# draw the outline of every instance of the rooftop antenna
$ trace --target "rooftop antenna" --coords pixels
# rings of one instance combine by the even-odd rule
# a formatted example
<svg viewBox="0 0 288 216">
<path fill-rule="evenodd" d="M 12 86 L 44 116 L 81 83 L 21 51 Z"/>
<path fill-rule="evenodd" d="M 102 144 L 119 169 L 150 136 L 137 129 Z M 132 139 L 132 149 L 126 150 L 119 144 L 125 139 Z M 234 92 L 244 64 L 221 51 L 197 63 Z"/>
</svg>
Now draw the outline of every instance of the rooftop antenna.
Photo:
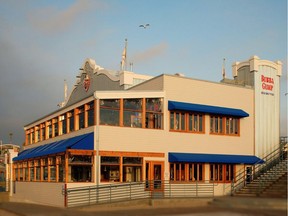
<svg viewBox="0 0 288 216">
<path fill-rule="evenodd" d="M 9 133 L 10 141 L 11 145 L 12 143 L 12 141 L 13 133 Z"/>
<path fill-rule="evenodd" d="M 222 72 L 223 79 L 227 78 L 226 77 L 225 66 L 225 60 L 227 59 L 223 58 Z"/>
<path fill-rule="evenodd" d="M 130 71 L 133 72 L 133 62 L 130 62 Z"/>
<path fill-rule="evenodd" d="M 122 53 L 121 68 L 122 72 L 124 70 L 126 70 L 126 63 L 127 51 L 127 47 L 128 41 L 126 37 L 125 41 L 125 45 L 124 49 Z"/>
</svg>

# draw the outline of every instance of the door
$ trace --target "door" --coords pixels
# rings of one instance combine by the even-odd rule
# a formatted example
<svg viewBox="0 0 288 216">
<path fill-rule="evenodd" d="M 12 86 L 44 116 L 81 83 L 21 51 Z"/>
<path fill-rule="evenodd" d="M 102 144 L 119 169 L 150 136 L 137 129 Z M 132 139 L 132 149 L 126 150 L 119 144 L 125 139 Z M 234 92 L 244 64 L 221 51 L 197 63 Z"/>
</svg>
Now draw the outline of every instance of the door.
<svg viewBox="0 0 288 216">
<path fill-rule="evenodd" d="M 154 161 L 146 161 L 145 169 L 146 173 L 145 175 L 146 185 L 146 189 L 153 190 L 163 190 L 164 170 L 164 162 Z"/>
</svg>

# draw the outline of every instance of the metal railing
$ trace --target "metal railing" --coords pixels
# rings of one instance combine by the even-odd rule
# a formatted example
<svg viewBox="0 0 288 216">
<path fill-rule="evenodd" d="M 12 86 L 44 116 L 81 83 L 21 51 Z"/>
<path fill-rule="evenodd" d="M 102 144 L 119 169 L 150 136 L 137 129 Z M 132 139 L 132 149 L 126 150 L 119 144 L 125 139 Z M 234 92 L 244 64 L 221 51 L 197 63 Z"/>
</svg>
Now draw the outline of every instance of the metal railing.
<svg viewBox="0 0 288 216">
<path fill-rule="evenodd" d="M 281 141 L 279 147 L 274 150 L 262 159 L 266 162 L 262 163 L 261 164 L 259 160 L 257 164 L 252 167 L 252 175 L 248 177 L 245 169 L 239 172 L 239 173 L 234 179 L 231 183 L 231 195 L 232 195 L 250 183 L 254 180 L 257 180 L 257 195 L 258 195 L 264 190 L 267 185 L 265 183 L 268 181 L 276 181 L 283 173 L 279 172 L 279 168 L 278 170 L 277 165 L 281 166 L 280 162 L 283 161 L 284 165 L 286 160 L 287 162 L 287 137 L 281 137 Z"/>
<path fill-rule="evenodd" d="M 0 192 L 5 192 L 9 191 L 9 184 L 10 186 L 9 182 L 10 183 L 9 181 L 1 180 L 0 181 Z"/>
<path fill-rule="evenodd" d="M 127 201 L 143 199 L 171 198 L 181 198 L 204 197 L 214 197 L 214 183 L 205 182 L 197 183 L 175 183 L 168 181 L 159 181 L 155 181 L 135 182 L 114 184 L 97 186 L 83 187 L 72 188 L 64 189 L 63 193 L 65 197 L 65 203 L 66 207 L 80 206 L 109 203 L 117 202 L 122 201 Z"/>
</svg>

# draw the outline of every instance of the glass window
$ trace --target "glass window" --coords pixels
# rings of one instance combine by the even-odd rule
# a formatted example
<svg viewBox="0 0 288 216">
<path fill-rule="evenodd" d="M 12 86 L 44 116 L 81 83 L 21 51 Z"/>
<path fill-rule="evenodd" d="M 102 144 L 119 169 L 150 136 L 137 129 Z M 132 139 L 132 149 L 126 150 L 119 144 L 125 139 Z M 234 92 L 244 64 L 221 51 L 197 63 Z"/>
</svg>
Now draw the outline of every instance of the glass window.
<svg viewBox="0 0 288 216">
<path fill-rule="evenodd" d="M 107 99 L 103 100 L 100 100 L 100 124 L 104 125 L 119 126 L 120 114 L 120 100 L 118 99 Z"/>
<path fill-rule="evenodd" d="M 235 135 L 239 134 L 238 127 L 239 123 L 239 119 L 238 118 L 228 117 L 226 119 L 226 134 L 233 134 Z"/>
<path fill-rule="evenodd" d="M 40 181 L 41 179 L 41 167 L 40 160 L 35 160 L 34 162 L 35 170 L 36 174 L 35 172 L 36 180 L 36 181 Z"/>
<path fill-rule="evenodd" d="M 41 129 L 40 135 L 41 133 L 41 138 L 40 136 L 41 141 L 46 139 L 46 135 L 45 124 L 41 124 L 41 128 L 40 131 Z"/>
<path fill-rule="evenodd" d="M 58 159 L 59 173 L 59 177 L 58 181 L 60 182 L 64 182 L 65 180 L 65 156 L 63 155 L 61 156 L 59 156 Z"/>
<path fill-rule="evenodd" d="M 52 125 L 51 120 L 47 122 L 47 128 L 48 138 L 52 138 Z"/>
<path fill-rule="evenodd" d="M 186 131 L 186 122 L 185 113 L 177 112 L 170 112 L 170 128 L 171 130 Z"/>
<path fill-rule="evenodd" d="M 29 161 L 30 176 L 30 181 L 34 181 L 34 161 Z"/>
<path fill-rule="evenodd" d="M 31 138 L 31 144 L 35 142 L 35 138 L 34 140 L 35 137 L 34 130 L 31 130 L 31 134 L 30 132 Z"/>
<path fill-rule="evenodd" d="M 91 156 L 79 155 L 70 155 L 68 161 L 69 165 L 68 170 L 69 168 L 69 173 L 68 173 L 70 181 L 73 182 L 91 182 L 92 178 L 92 158 Z"/>
<path fill-rule="evenodd" d="M 85 117 L 84 106 L 82 106 L 78 108 L 78 116 L 77 114 L 78 120 L 78 128 L 80 129 L 85 128 Z"/>
<path fill-rule="evenodd" d="M 58 136 L 59 134 L 58 120 L 56 117 L 55 119 L 53 119 L 54 134 L 54 136 Z"/>
<path fill-rule="evenodd" d="M 125 99 L 123 100 L 124 104 L 123 123 L 124 126 L 129 127 L 136 127 L 141 128 L 142 126 L 142 99 Z"/>
<path fill-rule="evenodd" d="M 142 171 L 142 166 L 123 166 L 123 182 L 139 182 L 141 181 Z"/>
<path fill-rule="evenodd" d="M 70 132 L 74 131 L 74 110 L 72 110 L 68 113 L 69 125 L 69 130 Z"/>
<path fill-rule="evenodd" d="M 71 181 L 74 182 L 91 182 L 91 180 L 92 166 L 88 166 L 82 165 L 83 166 L 77 165 L 73 165 L 69 166 L 71 170 Z"/>
<path fill-rule="evenodd" d="M 146 111 L 158 112 L 162 112 L 162 103 L 163 99 L 161 98 L 146 98 Z"/>
<path fill-rule="evenodd" d="M 203 179 L 204 172 L 203 167 L 204 166 L 203 164 L 193 163 L 171 163 L 170 166 L 170 180 L 183 181 L 202 181 Z"/>
<path fill-rule="evenodd" d="M 223 117 L 219 116 L 210 116 L 210 133 L 214 133 L 223 134 Z"/>
<path fill-rule="evenodd" d="M 110 157 L 102 156 L 101 159 L 101 181 L 110 181 L 115 182 L 113 181 L 119 182 L 120 180 L 120 157 Z"/>
<path fill-rule="evenodd" d="M 67 132 L 67 124 L 66 115 L 63 115 L 59 116 L 59 124 L 62 126 L 60 127 L 59 125 L 59 133 L 62 134 L 66 134 Z"/>
<path fill-rule="evenodd" d="M 94 125 L 94 101 L 93 101 L 89 103 L 88 104 L 88 108 L 87 106 L 88 112 L 87 110 L 88 114 L 88 126 L 90 126 Z"/>
<path fill-rule="evenodd" d="M 234 165 L 230 164 L 211 164 L 210 167 L 210 180 L 212 181 L 225 182 L 229 182 L 233 180 L 234 178 Z"/>
<path fill-rule="evenodd" d="M 146 109 L 145 124 L 145 128 L 162 129 L 163 129 L 163 118 L 162 107 L 162 103 L 163 99 L 161 98 L 146 98 Z"/>
</svg>

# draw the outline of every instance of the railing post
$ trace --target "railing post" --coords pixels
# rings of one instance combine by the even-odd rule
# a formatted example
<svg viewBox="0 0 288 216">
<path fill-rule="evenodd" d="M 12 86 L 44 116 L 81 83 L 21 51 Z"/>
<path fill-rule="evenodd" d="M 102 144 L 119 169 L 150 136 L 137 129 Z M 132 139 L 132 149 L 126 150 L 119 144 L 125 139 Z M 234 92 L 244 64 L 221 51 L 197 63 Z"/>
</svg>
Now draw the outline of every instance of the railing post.
<svg viewBox="0 0 288 216">
<path fill-rule="evenodd" d="M 90 205 L 91 195 L 90 191 L 91 193 L 91 187 L 89 185 L 89 200 L 88 198 L 89 202 L 89 206 Z"/>
<path fill-rule="evenodd" d="M 62 193 L 64 196 L 64 207 L 68 207 L 68 197 L 67 188 L 67 184 L 64 184 L 64 186 L 62 186 Z"/>
<path fill-rule="evenodd" d="M 198 181 L 196 181 L 196 197 L 198 197 Z"/>
<path fill-rule="evenodd" d="M 110 204 L 112 201 L 112 185 L 110 183 L 110 194 L 109 192 L 110 198 Z"/>
<path fill-rule="evenodd" d="M 130 182 L 130 201 L 132 198 L 132 186 L 131 183 L 133 182 Z"/>
</svg>

